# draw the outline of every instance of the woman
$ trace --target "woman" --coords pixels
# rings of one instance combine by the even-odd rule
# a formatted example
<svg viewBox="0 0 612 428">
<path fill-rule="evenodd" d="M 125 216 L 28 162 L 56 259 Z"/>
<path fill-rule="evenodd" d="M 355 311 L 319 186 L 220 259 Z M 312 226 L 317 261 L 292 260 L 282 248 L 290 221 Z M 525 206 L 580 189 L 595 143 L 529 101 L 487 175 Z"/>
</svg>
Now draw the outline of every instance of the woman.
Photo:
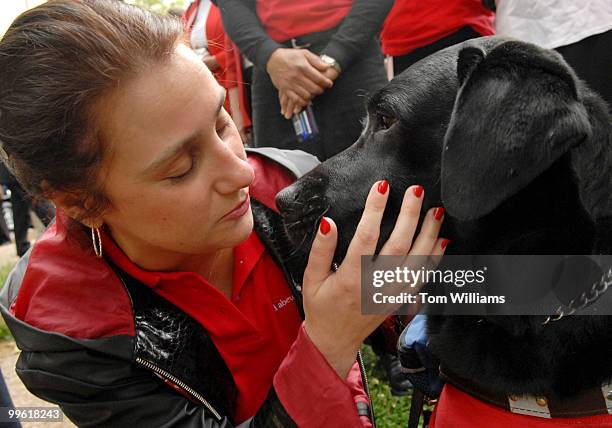
<svg viewBox="0 0 612 428">
<path fill-rule="evenodd" d="M 235 126 L 222 106 L 226 93 L 195 53 L 183 43 L 181 24 L 113 0 L 57 0 L 46 3 L 18 17 L 0 43 L 0 137 L 7 162 L 30 192 L 47 196 L 58 206 L 56 221 L 12 273 L 3 293 L 3 313 L 22 351 L 16 370 L 27 387 L 41 398 L 59 404 L 68 417 L 80 426 L 372 426 L 355 356 L 363 340 L 385 317 L 360 315 L 359 255 L 373 253 L 389 186 L 383 179 L 373 185 L 348 256 L 335 273 L 330 270 L 338 230 L 331 219 L 323 218 L 315 238 L 302 285 L 293 280 L 290 263 L 285 263 L 277 215 L 272 209 L 274 192 L 292 180 L 289 170 L 270 159 L 275 157 L 294 167 L 297 158 L 277 152 L 247 158 Z M 437 238 L 441 220 L 428 211 L 416 241 L 412 243 L 422 199 L 422 188 L 408 188 L 402 213 L 381 254 L 441 254 L 447 241 Z"/>
</svg>

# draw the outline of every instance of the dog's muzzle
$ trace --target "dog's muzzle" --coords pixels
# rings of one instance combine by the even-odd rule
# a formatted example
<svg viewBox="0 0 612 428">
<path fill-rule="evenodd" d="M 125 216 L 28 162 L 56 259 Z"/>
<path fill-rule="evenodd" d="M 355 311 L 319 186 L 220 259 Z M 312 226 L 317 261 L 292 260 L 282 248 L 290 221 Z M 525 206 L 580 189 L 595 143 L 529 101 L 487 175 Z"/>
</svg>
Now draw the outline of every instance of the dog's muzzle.
<svg viewBox="0 0 612 428">
<path fill-rule="evenodd" d="M 329 209 L 330 205 L 324 194 L 325 182 L 323 178 L 311 176 L 306 176 L 290 186 L 281 191 L 276 197 L 276 203 L 281 213 L 286 231 L 290 239 L 295 246 L 304 250 L 308 250 L 314 238 L 320 220 Z"/>
</svg>

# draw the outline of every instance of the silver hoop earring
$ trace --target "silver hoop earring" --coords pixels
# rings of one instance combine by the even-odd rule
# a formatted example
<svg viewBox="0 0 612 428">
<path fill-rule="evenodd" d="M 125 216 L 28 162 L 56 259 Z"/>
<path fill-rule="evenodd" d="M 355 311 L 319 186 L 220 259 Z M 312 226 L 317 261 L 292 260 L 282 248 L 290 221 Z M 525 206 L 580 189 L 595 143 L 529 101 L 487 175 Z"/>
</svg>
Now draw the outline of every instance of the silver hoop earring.
<svg viewBox="0 0 612 428">
<path fill-rule="evenodd" d="M 99 228 L 95 227 L 97 228 L 91 228 L 91 234 L 93 247 L 96 257 L 101 258 L 103 257 L 102 243 Z"/>
</svg>

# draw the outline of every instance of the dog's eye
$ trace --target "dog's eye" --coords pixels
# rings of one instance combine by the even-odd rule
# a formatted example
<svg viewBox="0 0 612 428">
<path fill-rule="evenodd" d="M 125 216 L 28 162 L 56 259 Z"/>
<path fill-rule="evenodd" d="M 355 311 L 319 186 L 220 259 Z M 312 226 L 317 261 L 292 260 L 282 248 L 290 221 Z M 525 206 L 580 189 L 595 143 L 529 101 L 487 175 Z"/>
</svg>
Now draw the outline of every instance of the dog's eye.
<svg viewBox="0 0 612 428">
<path fill-rule="evenodd" d="M 380 128 L 385 129 L 389 129 L 397 120 L 397 118 L 392 116 L 379 113 L 377 115 L 379 125 L 380 123 Z"/>
</svg>

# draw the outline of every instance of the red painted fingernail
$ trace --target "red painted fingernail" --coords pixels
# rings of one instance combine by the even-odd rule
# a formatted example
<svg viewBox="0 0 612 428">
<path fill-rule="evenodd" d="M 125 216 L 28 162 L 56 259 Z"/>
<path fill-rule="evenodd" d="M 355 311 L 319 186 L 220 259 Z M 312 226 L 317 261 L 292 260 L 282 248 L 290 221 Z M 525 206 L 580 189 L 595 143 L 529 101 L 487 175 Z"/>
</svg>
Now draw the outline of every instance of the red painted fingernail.
<svg viewBox="0 0 612 428">
<path fill-rule="evenodd" d="M 441 243 L 441 249 L 443 249 L 443 250 L 447 247 L 450 242 L 450 240 L 448 239 L 443 239 Z"/>
<path fill-rule="evenodd" d="M 331 226 L 328 220 L 324 217 L 323 216 L 320 222 L 320 230 L 323 235 L 326 235 L 331 230 Z"/>
<path fill-rule="evenodd" d="M 420 198 L 422 196 L 423 192 L 423 187 L 419 185 L 418 185 L 413 189 L 414 195 L 418 198 Z"/>
<path fill-rule="evenodd" d="M 389 184 L 387 180 L 383 180 L 379 182 L 378 187 L 378 192 L 383 195 L 386 194 L 387 190 L 388 190 Z"/>
<path fill-rule="evenodd" d="M 434 210 L 434 218 L 437 220 L 441 220 L 444 215 L 445 211 L 443 207 L 439 207 Z"/>
</svg>

